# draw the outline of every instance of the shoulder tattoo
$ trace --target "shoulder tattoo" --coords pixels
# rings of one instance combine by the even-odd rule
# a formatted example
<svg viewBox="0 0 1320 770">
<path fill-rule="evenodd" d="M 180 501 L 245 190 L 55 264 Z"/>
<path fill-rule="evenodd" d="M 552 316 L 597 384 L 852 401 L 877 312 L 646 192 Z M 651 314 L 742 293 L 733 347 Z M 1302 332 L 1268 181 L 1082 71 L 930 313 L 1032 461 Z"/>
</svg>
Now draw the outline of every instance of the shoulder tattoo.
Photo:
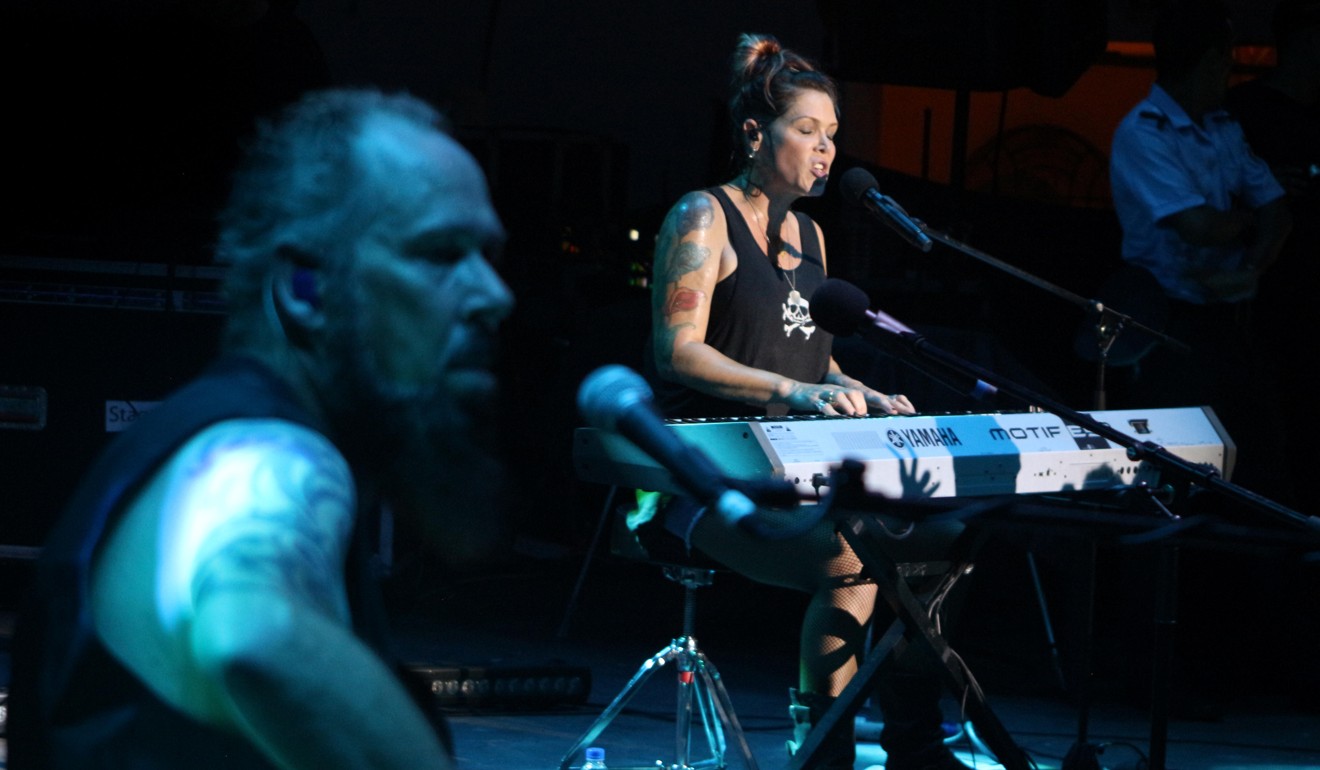
<svg viewBox="0 0 1320 770">
<path fill-rule="evenodd" d="M 711 202 L 703 193 L 689 193 L 671 211 L 664 228 L 665 235 L 660 244 L 657 277 L 664 283 L 669 283 L 701 267 L 710 256 L 710 249 L 700 244 L 683 240 L 690 234 L 709 229 L 713 223 L 714 214 Z"/>
<path fill-rule="evenodd" d="M 686 196 L 681 200 L 676 208 L 677 222 L 677 232 L 681 236 L 691 231 L 709 229 L 713 223 L 713 208 L 707 196 L 699 193 L 694 193 Z"/>
<path fill-rule="evenodd" d="M 305 429 L 286 424 L 267 422 L 241 434 L 233 431 L 218 434 L 209 446 L 202 446 L 188 482 L 200 505 L 212 508 L 197 521 L 215 524 L 201 536 L 193 579 L 193 596 L 199 601 L 212 592 L 239 589 L 269 590 L 287 594 L 292 601 L 308 603 L 335 617 L 344 617 L 342 574 L 355 511 L 354 486 L 345 461 L 327 440 Z"/>
</svg>

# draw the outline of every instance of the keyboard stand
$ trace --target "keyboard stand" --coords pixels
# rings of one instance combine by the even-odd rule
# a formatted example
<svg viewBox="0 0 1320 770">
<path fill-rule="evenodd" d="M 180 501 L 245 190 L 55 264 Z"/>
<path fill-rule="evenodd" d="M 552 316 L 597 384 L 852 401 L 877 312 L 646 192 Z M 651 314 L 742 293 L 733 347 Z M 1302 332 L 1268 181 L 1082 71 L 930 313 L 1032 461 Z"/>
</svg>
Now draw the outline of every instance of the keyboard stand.
<svg viewBox="0 0 1320 770">
<path fill-rule="evenodd" d="M 961 537 L 946 562 L 896 562 L 879 546 L 885 536 L 878 529 L 883 526 L 870 511 L 834 511 L 838 529 L 865 567 L 866 576 L 875 580 L 880 595 L 895 612 L 895 619 L 872 648 L 848 685 L 814 727 L 788 763 L 788 770 L 812 768 L 814 756 L 827 737 L 845 720 L 851 720 L 869 695 L 877 679 L 910 643 L 937 662 L 936 669 L 944 685 L 964 703 L 969 718 L 982 741 L 1006 770 L 1031 770 L 1034 766 L 1002 725 L 928 616 L 927 608 L 932 600 L 938 601 L 961 576 L 971 571 L 972 539 Z"/>
</svg>

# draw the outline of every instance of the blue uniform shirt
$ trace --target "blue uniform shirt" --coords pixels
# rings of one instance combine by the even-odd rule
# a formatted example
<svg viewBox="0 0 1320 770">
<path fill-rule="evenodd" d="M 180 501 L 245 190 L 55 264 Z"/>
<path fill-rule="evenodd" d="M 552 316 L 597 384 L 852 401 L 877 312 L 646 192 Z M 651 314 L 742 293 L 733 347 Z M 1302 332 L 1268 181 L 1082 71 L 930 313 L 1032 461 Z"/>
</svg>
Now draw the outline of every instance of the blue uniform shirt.
<svg viewBox="0 0 1320 770">
<path fill-rule="evenodd" d="M 1156 84 L 1146 99 L 1136 105 L 1120 123 L 1114 135 L 1110 163 L 1111 186 L 1114 206 L 1122 228 L 1122 257 L 1127 261 L 1149 269 L 1170 297 L 1202 305 L 1213 300 L 1192 274 L 1205 271 L 1236 271 L 1245 267 L 1246 249 L 1240 244 L 1227 247 L 1198 247 L 1185 243 L 1165 220 L 1168 216 L 1203 204 L 1221 210 L 1258 208 L 1285 194 L 1265 163 L 1252 153 L 1237 122 L 1223 109 L 1209 111 L 1200 124 L 1194 122 L 1166 91 Z M 1238 296 L 1217 298 L 1226 302 L 1250 299 L 1250 291 Z"/>
</svg>

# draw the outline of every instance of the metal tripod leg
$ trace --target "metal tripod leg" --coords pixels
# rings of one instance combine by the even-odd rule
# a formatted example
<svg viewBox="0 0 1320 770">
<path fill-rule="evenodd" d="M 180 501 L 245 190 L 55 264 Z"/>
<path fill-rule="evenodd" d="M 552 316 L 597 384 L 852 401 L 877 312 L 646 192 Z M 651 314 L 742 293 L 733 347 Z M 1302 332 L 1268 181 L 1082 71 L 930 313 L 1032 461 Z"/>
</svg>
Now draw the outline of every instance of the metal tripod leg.
<svg viewBox="0 0 1320 770">
<path fill-rule="evenodd" d="M 568 770 L 573 760 L 587 747 L 593 743 L 622 711 L 655 671 L 674 660 L 680 651 L 682 639 L 677 639 L 644 662 L 627 684 L 590 727 L 567 752 L 561 761 L 560 770 Z"/>
<path fill-rule="evenodd" d="M 743 760 L 743 765 L 751 770 L 757 770 L 756 762 L 718 670 L 700 650 L 694 638 L 685 637 L 675 641 L 684 643 L 684 653 L 678 657 L 679 700 L 676 727 L 676 763 L 670 768 L 709 767 L 722 768 L 727 767 L 726 759 L 728 747 L 725 736 L 732 736 Z M 693 706 L 700 716 L 711 758 L 691 764 L 690 743 Z"/>
<path fill-rule="evenodd" d="M 745 766 L 751 770 L 758 770 L 742 728 L 732 707 L 731 701 L 716 668 L 699 649 L 694 638 L 685 636 L 676 639 L 645 662 L 611 703 L 563 757 L 559 770 L 569 770 L 573 761 L 600 736 L 656 671 L 670 663 L 675 665 L 678 688 L 676 723 L 675 763 L 667 766 L 670 770 L 686 770 L 690 768 L 726 768 L 726 735 L 732 735 L 742 755 Z M 711 756 L 695 763 L 690 762 L 690 739 L 694 710 L 700 718 Z M 612 770 L 654 770 L 665 765 L 659 762 L 632 768 L 612 764 Z"/>
</svg>

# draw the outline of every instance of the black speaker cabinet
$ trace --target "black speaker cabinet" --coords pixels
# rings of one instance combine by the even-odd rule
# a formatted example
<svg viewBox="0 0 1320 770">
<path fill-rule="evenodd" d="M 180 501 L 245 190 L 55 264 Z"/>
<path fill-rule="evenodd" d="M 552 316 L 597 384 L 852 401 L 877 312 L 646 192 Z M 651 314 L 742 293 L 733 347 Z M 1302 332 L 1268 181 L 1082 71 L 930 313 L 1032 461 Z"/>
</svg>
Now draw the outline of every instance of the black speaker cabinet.
<svg viewBox="0 0 1320 770">
<path fill-rule="evenodd" d="M 223 316 L 217 312 L 179 305 L 181 293 L 147 277 L 117 278 L 113 286 L 102 271 L 45 273 L 36 281 L 29 276 L 21 280 L 0 269 L 0 489 L 0 545 L 40 546 L 64 502 L 95 455 L 115 434 L 202 369 L 217 351 Z"/>
</svg>

